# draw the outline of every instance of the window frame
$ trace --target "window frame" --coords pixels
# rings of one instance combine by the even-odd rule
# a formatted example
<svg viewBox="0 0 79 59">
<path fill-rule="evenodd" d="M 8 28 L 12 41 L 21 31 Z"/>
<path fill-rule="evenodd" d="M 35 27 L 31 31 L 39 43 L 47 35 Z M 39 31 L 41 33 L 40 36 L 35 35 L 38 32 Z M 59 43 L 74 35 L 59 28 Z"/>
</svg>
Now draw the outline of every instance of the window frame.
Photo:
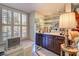
<svg viewBox="0 0 79 59">
<path fill-rule="evenodd" d="M 26 36 L 24 37 L 22 37 L 22 27 L 26 27 L 26 34 L 27 36 L 28 28 L 27 30 L 28 26 L 27 27 L 28 23 L 28 16 L 27 18 L 28 14 L 21 12 L 19 12 L 15 10 L 12 10 L 5 8 L 0 9 L 2 10 L 5 9 L 3 10 L 11 11 L 11 24 L 8 24 L 8 20 L 7 21 L 7 24 L 2 23 L 2 27 L 5 26 L 11 26 L 11 37 L 14 37 L 14 27 L 16 26 L 20 26 L 20 37 L 22 38 L 26 38 Z M 14 25 L 14 12 L 16 12 L 20 14 L 20 24 L 16 25 L 15 23 Z M 26 25 L 22 25 L 22 14 L 26 15 Z M 9 18 L 9 15 L 8 17 L 9 13 L 7 11 L 7 19 Z M 3 21 L 3 20 L 2 19 L 2 21 Z"/>
</svg>

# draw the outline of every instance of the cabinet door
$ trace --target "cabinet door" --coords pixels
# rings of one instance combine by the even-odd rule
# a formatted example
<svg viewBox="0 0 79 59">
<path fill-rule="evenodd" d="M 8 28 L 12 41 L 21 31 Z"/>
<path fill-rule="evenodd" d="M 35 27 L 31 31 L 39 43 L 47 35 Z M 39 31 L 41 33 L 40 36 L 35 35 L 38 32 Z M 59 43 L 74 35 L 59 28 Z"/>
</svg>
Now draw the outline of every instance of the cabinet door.
<svg viewBox="0 0 79 59">
<path fill-rule="evenodd" d="M 51 50 L 53 49 L 53 38 L 52 37 L 54 36 L 51 35 L 47 37 L 49 38 L 48 41 L 48 49 Z"/>
<path fill-rule="evenodd" d="M 48 43 L 49 39 L 49 35 L 46 35 L 46 49 L 48 49 L 48 47 L 49 41 Z"/>
<path fill-rule="evenodd" d="M 48 45 L 49 35 L 44 34 L 43 37 L 43 47 L 47 49 L 48 49 Z"/>
<path fill-rule="evenodd" d="M 56 54 L 58 48 L 57 47 L 58 45 L 57 40 L 57 36 L 54 36 L 53 43 L 53 50 Z"/>
<path fill-rule="evenodd" d="M 37 33 L 36 34 L 36 38 L 35 42 L 38 46 L 39 44 L 38 37 L 39 37 Z"/>
<path fill-rule="evenodd" d="M 43 38 L 42 34 L 36 34 L 36 43 L 37 45 L 42 46 L 42 42 Z"/>
<path fill-rule="evenodd" d="M 46 36 L 47 35 L 43 34 L 43 42 L 41 43 L 43 43 L 42 47 L 45 48 L 46 48 Z"/>
<path fill-rule="evenodd" d="M 51 45 L 51 40 L 52 38 L 51 37 L 53 36 L 49 35 L 45 35 L 44 33 L 43 38 L 43 47 L 47 49 L 50 49 Z"/>
<path fill-rule="evenodd" d="M 43 44 L 43 34 L 41 34 L 39 38 L 39 41 L 41 47 Z"/>
<path fill-rule="evenodd" d="M 61 49 L 61 44 L 63 43 L 64 39 L 63 37 L 57 36 L 54 43 L 55 47 L 54 45 L 55 51 L 58 55 L 60 55 Z"/>
<path fill-rule="evenodd" d="M 60 45 L 58 39 L 56 39 L 55 44 L 56 48 L 55 46 L 55 51 L 59 56 L 60 54 Z"/>
</svg>

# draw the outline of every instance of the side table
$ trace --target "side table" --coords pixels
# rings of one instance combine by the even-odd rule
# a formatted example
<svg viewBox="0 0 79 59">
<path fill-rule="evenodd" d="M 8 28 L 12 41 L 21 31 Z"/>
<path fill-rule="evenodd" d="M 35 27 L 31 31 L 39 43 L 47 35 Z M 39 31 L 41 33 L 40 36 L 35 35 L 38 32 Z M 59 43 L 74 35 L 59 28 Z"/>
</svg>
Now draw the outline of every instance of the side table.
<svg viewBox="0 0 79 59">
<path fill-rule="evenodd" d="M 77 48 L 67 47 L 66 48 L 65 44 L 61 44 L 61 56 L 63 56 L 63 52 L 65 52 L 65 56 L 76 56 L 78 51 L 78 49 Z"/>
</svg>

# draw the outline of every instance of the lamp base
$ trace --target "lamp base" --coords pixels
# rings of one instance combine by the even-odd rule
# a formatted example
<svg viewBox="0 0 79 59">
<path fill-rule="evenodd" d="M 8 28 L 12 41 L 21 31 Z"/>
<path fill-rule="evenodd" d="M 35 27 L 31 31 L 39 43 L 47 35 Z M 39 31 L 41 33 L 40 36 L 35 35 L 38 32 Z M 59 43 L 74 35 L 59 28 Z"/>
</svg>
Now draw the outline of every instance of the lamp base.
<svg viewBox="0 0 79 59">
<path fill-rule="evenodd" d="M 66 47 L 71 46 L 69 44 L 69 40 L 68 35 L 69 37 L 68 33 L 68 29 L 65 29 L 65 45 Z"/>
</svg>

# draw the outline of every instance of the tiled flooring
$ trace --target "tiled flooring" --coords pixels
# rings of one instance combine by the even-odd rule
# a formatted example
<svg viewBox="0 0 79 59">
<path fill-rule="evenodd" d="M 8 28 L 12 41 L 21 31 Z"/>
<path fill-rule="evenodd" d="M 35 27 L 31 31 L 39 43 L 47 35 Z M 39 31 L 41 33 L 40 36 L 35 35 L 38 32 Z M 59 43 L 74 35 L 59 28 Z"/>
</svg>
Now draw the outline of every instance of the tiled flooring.
<svg viewBox="0 0 79 59">
<path fill-rule="evenodd" d="M 39 56 L 37 55 L 41 56 L 58 56 L 58 55 L 47 50 L 43 48 L 41 48 L 41 49 L 37 51 L 37 54 L 35 53 L 34 52 L 34 56 Z"/>
</svg>

